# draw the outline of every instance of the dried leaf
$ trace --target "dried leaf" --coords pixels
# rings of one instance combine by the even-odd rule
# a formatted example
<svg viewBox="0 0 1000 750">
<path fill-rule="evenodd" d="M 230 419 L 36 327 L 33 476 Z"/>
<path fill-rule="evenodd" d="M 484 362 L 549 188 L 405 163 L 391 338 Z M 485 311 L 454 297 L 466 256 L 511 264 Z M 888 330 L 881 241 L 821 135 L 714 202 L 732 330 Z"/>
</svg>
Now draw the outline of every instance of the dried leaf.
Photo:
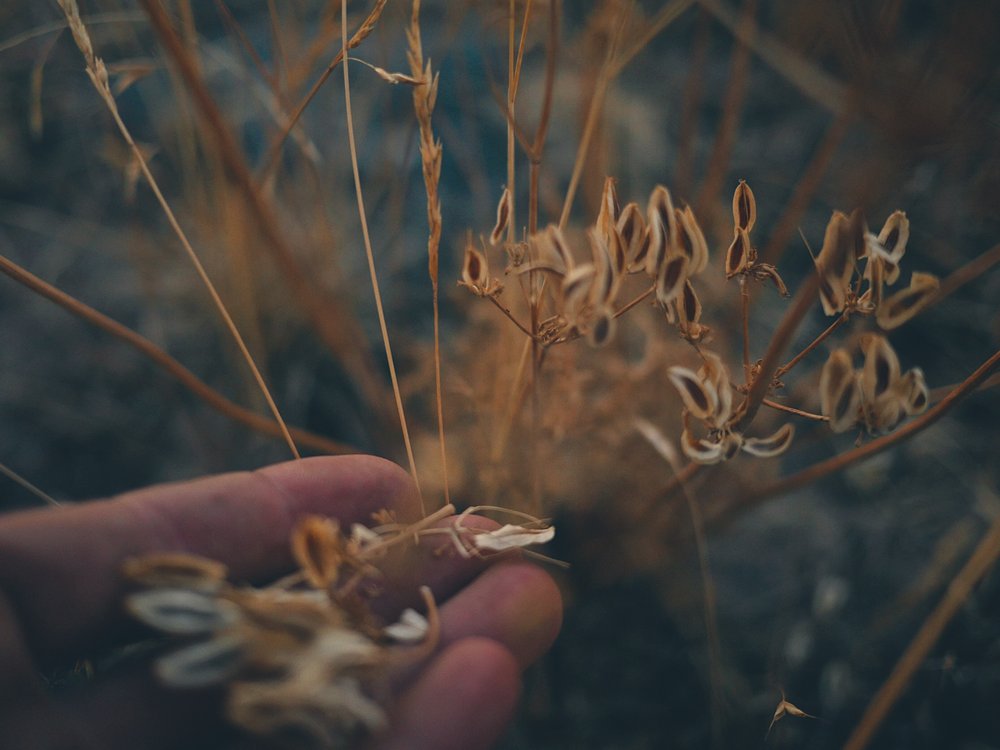
<svg viewBox="0 0 1000 750">
<path fill-rule="evenodd" d="M 240 619 L 240 610 L 233 603 L 204 592 L 180 588 L 157 588 L 133 594 L 126 599 L 126 607 L 133 616 L 142 622 L 163 632 L 178 635 L 201 635 L 228 627 Z"/>
<path fill-rule="evenodd" d="M 854 426 L 857 422 L 861 396 L 851 358 L 845 349 L 835 349 L 830 355 L 821 372 L 820 383 L 821 413 L 828 418 L 831 429 L 837 433 L 843 432 Z"/>
<path fill-rule="evenodd" d="M 753 228 L 756 221 L 756 204 L 753 192 L 744 180 L 740 180 L 733 197 L 732 207 L 735 230 L 743 230 L 749 233 Z"/>
<path fill-rule="evenodd" d="M 700 419 L 708 420 L 715 417 L 718 406 L 718 397 L 715 386 L 705 381 L 692 371 L 686 368 L 678 366 L 668 368 L 667 374 L 671 382 L 678 391 L 685 405 L 689 412 Z"/>
<path fill-rule="evenodd" d="M 915 316 L 930 303 L 937 293 L 940 283 L 937 277 L 928 273 L 914 272 L 911 277 L 910 286 L 886 298 L 876 311 L 876 320 L 879 326 L 885 330 L 890 330 L 898 327 Z"/>
<path fill-rule="evenodd" d="M 500 551 L 537 544 L 544 544 L 554 538 L 555 530 L 554 525 L 542 528 L 530 528 L 523 526 L 508 524 L 494 530 L 478 533 L 470 538 L 476 549 L 490 551 Z"/>
<path fill-rule="evenodd" d="M 743 441 L 742 451 L 758 457 L 775 457 L 784 453 L 791 444 L 795 432 L 794 427 L 791 423 L 786 423 L 770 436 L 763 438 L 747 438 Z"/>
<path fill-rule="evenodd" d="M 496 223 L 490 235 L 490 243 L 494 246 L 498 245 L 502 240 L 510 219 L 512 197 L 509 188 L 505 187 L 498 203 L 496 215 Z"/>
</svg>

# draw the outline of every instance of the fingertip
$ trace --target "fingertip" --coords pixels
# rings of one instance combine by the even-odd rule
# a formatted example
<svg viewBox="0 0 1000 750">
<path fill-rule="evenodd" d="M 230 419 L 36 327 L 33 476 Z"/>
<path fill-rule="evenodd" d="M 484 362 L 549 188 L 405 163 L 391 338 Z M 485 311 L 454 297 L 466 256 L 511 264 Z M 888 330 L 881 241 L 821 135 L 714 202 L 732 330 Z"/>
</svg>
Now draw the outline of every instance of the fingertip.
<svg viewBox="0 0 1000 750">
<path fill-rule="evenodd" d="M 517 659 L 507 648 L 489 638 L 471 637 L 453 643 L 436 657 L 397 705 L 390 730 L 375 743 L 376 750 L 479 750 L 491 747 L 502 735 L 516 708 L 520 692 L 520 669 Z"/>
</svg>

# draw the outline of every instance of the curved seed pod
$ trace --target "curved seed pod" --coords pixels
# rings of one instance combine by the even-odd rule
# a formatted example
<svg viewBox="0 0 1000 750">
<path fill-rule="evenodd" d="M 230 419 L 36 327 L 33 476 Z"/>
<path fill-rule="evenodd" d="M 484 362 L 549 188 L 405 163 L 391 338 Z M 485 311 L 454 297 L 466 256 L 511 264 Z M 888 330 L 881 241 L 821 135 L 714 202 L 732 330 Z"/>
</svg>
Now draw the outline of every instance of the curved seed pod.
<svg viewBox="0 0 1000 750">
<path fill-rule="evenodd" d="M 724 460 L 724 447 L 722 443 L 714 443 L 704 439 L 696 438 L 686 428 L 681 435 L 680 442 L 682 450 L 689 459 L 696 463 L 706 465 L 712 465 Z"/>
<path fill-rule="evenodd" d="M 668 377 L 679 393 L 688 411 L 695 416 L 704 420 L 711 420 L 716 416 L 718 405 L 718 395 L 714 385 L 704 381 L 694 372 L 686 368 L 678 366 L 668 368 Z"/>
<path fill-rule="evenodd" d="M 664 307 L 679 297 L 683 289 L 687 278 L 688 260 L 684 255 L 675 255 L 666 259 L 661 268 L 657 280 L 655 294 L 658 303 Z"/>
<path fill-rule="evenodd" d="M 750 232 L 755 224 L 757 212 L 755 198 L 753 192 L 744 180 L 740 181 L 734 193 L 732 205 L 734 224 L 735 229 Z"/>
<path fill-rule="evenodd" d="M 656 279 L 662 264 L 666 258 L 677 246 L 678 231 L 673 203 L 669 192 L 666 187 L 659 185 L 652 190 L 647 209 L 647 224 L 650 230 L 650 244 L 646 264 L 646 273 Z"/>
<path fill-rule="evenodd" d="M 883 434 L 891 431 L 901 422 L 905 415 L 903 404 L 896 393 L 890 392 L 868 404 L 863 404 L 867 429 L 872 434 Z"/>
<path fill-rule="evenodd" d="M 591 289 L 591 302 L 596 305 L 610 304 L 617 291 L 619 277 L 614 259 L 608 244 L 595 228 L 590 228 L 587 233 L 591 249 L 595 271 L 595 277 Z"/>
<path fill-rule="evenodd" d="M 461 284 L 465 286 L 477 294 L 482 294 L 488 285 L 489 275 L 488 266 L 485 256 L 471 242 L 466 245 L 463 264 Z"/>
<path fill-rule="evenodd" d="M 164 632 L 176 635 L 200 635 L 224 628 L 240 620 L 239 608 L 231 602 L 203 592 L 179 588 L 157 588 L 133 594 L 126 599 L 126 607 L 135 618 L 148 625 Z"/>
<path fill-rule="evenodd" d="M 682 210 L 675 210 L 676 217 L 679 228 L 679 248 L 689 259 L 689 273 L 693 275 L 701 272 L 708 264 L 708 247 L 703 233 L 689 204 Z"/>
<path fill-rule="evenodd" d="M 496 222 L 490 236 L 490 243 L 494 246 L 498 245 L 502 240 L 510 220 L 511 216 L 512 198 L 509 188 L 505 187 L 497 207 Z"/>
<path fill-rule="evenodd" d="M 617 277 L 625 274 L 627 270 L 628 258 L 628 248 L 617 227 L 612 229 L 608 243 L 608 248 Z"/>
<path fill-rule="evenodd" d="M 891 330 L 901 325 L 916 315 L 931 302 L 937 293 L 940 283 L 937 277 L 928 273 L 914 272 L 911 277 L 910 286 L 886 298 L 876 311 L 876 320 L 879 326 L 885 330 Z"/>
<path fill-rule="evenodd" d="M 913 416 L 925 412 L 928 406 L 930 397 L 923 372 L 920 368 L 913 368 L 904 374 L 899 381 L 899 391 L 902 398 L 902 405 L 907 415 Z"/>
<path fill-rule="evenodd" d="M 786 423 L 770 436 L 763 438 L 748 438 L 743 441 L 742 451 L 758 457 L 775 457 L 784 453 L 791 444 L 795 432 L 794 427 L 791 423 Z"/>
<path fill-rule="evenodd" d="M 616 227 L 625 247 L 626 266 L 630 272 L 637 272 L 644 267 L 645 256 L 640 257 L 640 253 L 646 240 L 646 225 L 641 211 L 637 203 L 631 202 L 624 207 Z"/>
<path fill-rule="evenodd" d="M 822 248 L 816 260 L 816 265 L 820 278 L 820 299 L 826 315 L 833 315 L 844 310 L 854 268 L 854 241 L 852 235 L 852 220 L 841 212 L 835 211 L 829 221 L 826 229 Z"/>
<path fill-rule="evenodd" d="M 701 304 L 689 279 L 687 279 L 684 284 L 683 290 L 677 306 L 680 319 L 682 324 L 686 325 L 696 324 L 700 321 L 702 309 Z"/>
<path fill-rule="evenodd" d="M 863 345 L 865 359 L 861 377 L 861 382 L 864 398 L 869 401 L 873 401 L 894 387 L 900 376 L 900 365 L 897 355 L 885 337 L 878 335 L 869 335 Z"/>
<path fill-rule="evenodd" d="M 575 264 L 567 242 L 561 229 L 556 224 L 550 224 L 546 227 L 545 234 L 553 252 L 558 260 L 563 266 L 567 273 L 572 270 Z"/>
<path fill-rule="evenodd" d="M 602 194 L 601 205 L 597 221 L 597 228 L 603 237 L 609 237 L 618 220 L 621 213 L 621 209 L 616 190 L 616 180 L 610 176 L 606 177 Z"/>
<path fill-rule="evenodd" d="M 601 307 L 596 313 L 589 325 L 587 331 L 587 339 L 591 346 L 599 348 L 610 342 L 614 335 L 616 328 L 616 319 L 612 310 L 607 307 Z"/>
<path fill-rule="evenodd" d="M 126 560 L 122 566 L 122 571 L 125 576 L 136 583 L 150 587 L 161 587 L 184 588 L 213 591 L 221 587 L 227 575 L 227 567 L 222 563 L 195 555 L 183 553 L 161 553 Z"/>
<path fill-rule="evenodd" d="M 743 437 L 739 432 L 724 432 L 721 443 L 723 454 L 723 460 L 730 460 L 739 452 L 744 442 Z"/>
<path fill-rule="evenodd" d="M 190 688 L 203 687 L 219 683 L 229 679 L 237 674 L 242 665 L 245 644 L 243 638 L 235 634 L 225 634 L 175 651 L 157 660 L 153 670 L 164 684 L 175 687 Z"/>
<path fill-rule="evenodd" d="M 590 291 L 595 277 L 595 270 L 593 264 L 583 264 L 572 269 L 563 279 L 562 286 L 563 313 L 566 317 L 574 320 L 579 314 L 590 295 Z"/>
<path fill-rule="evenodd" d="M 909 236 L 909 220 L 904 212 L 897 210 L 890 215 L 883 226 L 877 238 L 881 250 L 885 255 L 888 262 L 897 266 L 905 252 Z"/>
<path fill-rule="evenodd" d="M 718 399 L 718 405 L 715 412 L 715 426 L 722 426 L 728 421 L 732 413 L 733 393 L 729 373 L 719 356 L 709 351 L 702 351 L 704 361 L 698 372 L 698 377 L 704 382 L 709 382 L 714 386 Z"/>
<path fill-rule="evenodd" d="M 338 523 L 334 520 L 319 516 L 309 516 L 299 523 L 293 532 L 291 541 L 293 556 L 312 585 L 320 589 L 325 589 L 336 582 L 341 564 L 343 560 L 342 541 Z"/>
<path fill-rule="evenodd" d="M 865 271 L 865 276 L 869 281 L 869 295 L 872 306 L 877 309 L 882 303 L 885 281 L 885 262 L 878 258 L 873 256 L 868 259 Z"/>
<path fill-rule="evenodd" d="M 846 350 L 838 349 L 832 352 L 822 370 L 820 380 L 821 413 L 828 418 L 831 429 L 837 433 L 843 432 L 856 425 L 860 403 L 860 391 L 850 356 Z"/>
<path fill-rule="evenodd" d="M 730 279 L 746 270 L 749 264 L 751 256 L 751 247 L 748 232 L 743 229 L 737 229 L 733 241 L 727 250 L 725 261 L 725 274 L 727 279 Z"/>
</svg>

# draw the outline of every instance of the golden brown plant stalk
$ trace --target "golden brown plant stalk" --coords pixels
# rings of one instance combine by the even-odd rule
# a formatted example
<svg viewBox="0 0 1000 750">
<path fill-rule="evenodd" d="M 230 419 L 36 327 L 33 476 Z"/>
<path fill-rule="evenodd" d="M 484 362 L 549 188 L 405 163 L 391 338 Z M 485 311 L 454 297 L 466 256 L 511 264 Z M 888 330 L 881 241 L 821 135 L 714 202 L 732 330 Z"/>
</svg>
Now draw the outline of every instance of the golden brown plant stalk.
<svg viewBox="0 0 1000 750">
<path fill-rule="evenodd" d="M 414 87 L 412 97 L 419 128 L 422 170 L 427 199 L 427 212 L 429 231 L 427 247 L 428 255 L 428 269 L 432 287 L 434 343 L 435 391 L 440 457 L 442 469 L 445 504 L 450 503 L 450 497 L 443 414 L 439 308 L 439 249 L 442 227 L 440 201 L 438 193 L 442 159 L 442 145 L 432 131 L 431 118 L 437 95 L 438 75 L 432 72 L 430 61 L 424 63 L 419 20 L 420 0 L 414 0 L 410 25 L 407 31 L 408 48 L 407 55 L 412 77 L 422 83 Z"/>
<path fill-rule="evenodd" d="M 248 366 L 294 457 L 299 459 L 300 455 L 274 400 L 241 335 L 221 298 L 148 167 L 144 156 L 121 117 L 109 84 L 108 71 L 102 59 L 96 57 L 89 35 L 80 17 L 76 0 L 59 0 L 76 43 L 85 58 L 87 74 L 108 109 L 162 209 L 171 227 L 178 238 Z"/>
</svg>

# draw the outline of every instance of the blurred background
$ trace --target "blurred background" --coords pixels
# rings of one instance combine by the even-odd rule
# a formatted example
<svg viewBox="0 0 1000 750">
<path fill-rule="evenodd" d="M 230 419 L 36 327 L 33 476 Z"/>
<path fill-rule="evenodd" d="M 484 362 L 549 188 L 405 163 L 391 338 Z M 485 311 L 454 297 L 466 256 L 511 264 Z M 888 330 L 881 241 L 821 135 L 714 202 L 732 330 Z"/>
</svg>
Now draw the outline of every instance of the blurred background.
<svg viewBox="0 0 1000 750">
<path fill-rule="evenodd" d="M 614 343 L 597 351 L 580 341 L 554 348 L 539 385 L 539 420 L 534 427 L 528 397 L 514 393 L 525 339 L 493 306 L 457 287 L 466 237 L 488 236 L 507 175 L 508 2 L 427 0 L 421 17 L 425 53 L 441 76 L 433 129 L 442 141 L 441 327 L 449 480 L 455 501 L 538 509 L 558 525 L 549 553 L 572 564 L 560 575 L 567 604 L 565 630 L 550 655 L 528 674 L 522 708 L 504 748 L 839 747 L 854 727 L 871 697 L 1000 510 L 996 390 L 983 388 L 914 439 L 790 494 L 760 495 L 768 483 L 870 439 L 800 419 L 794 447 L 781 459 L 738 458 L 700 474 L 687 489 L 704 516 L 718 648 L 705 633 L 704 576 L 686 504 L 662 493 L 673 470 L 634 429 L 639 417 L 677 441 L 681 403 L 664 372 L 670 364 L 696 365 L 692 351 L 650 306 L 641 305 L 621 320 Z M 904 369 L 919 366 L 939 398 L 995 352 L 1000 338 L 998 251 L 1000 176 L 1000 7 L 995 2 L 716 0 L 665 2 L 514 2 L 517 36 L 530 9 L 516 116 L 530 139 L 542 110 L 548 54 L 555 59 L 551 122 L 540 168 L 539 225 L 558 220 L 590 111 L 596 112 L 569 224 L 575 239 L 596 219 L 605 176 L 615 176 L 620 200 L 644 203 L 657 182 L 694 207 L 711 249 L 702 298 L 713 350 L 740 369 L 739 292 L 722 274 L 733 187 L 745 178 L 757 196 L 754 243 L 794 290 L 810 271 L 831 211 L 863 208 L 874 231 L 897 208 L 912 222 L 901 284 L 917 269 L 946 278 L 962 268 L 964 284 L 889 336 Z M 274 149 L 288 116 L 340 49 L 339 3 L 231 0 L 165 3 L 188 58 L 238 150 L 227 154 L 139 5 L 116 0 L 80 4 L 98 54 L 109 63 L 121 113 L 245 337 L 288 423 L 343 446 L 405 461 L 386 371 L 353 194 L 339 67 L 314 98 L 287 143 Z M 56 4 L 12 1 L 0 7 L 0 255 L 147 338 L 227 399 L 264 416 L 267 409 L 87 75 Z M 215 410 L 134 348 L 5 277 L 0 278 L 0 462 L 60 501 L 83 501 L 158 482 L 260 466 L 289 458 L 287 446 Z M 361 64 L 351 65 L 352 95 L 368 218 L 424 494 L 439 503 L 444 474 L 437 457 L 426 211 L 410 88 L 388 84 Z M 1000 578 L 994 571 L 965 603 L 879 732 L 875 748 L 1000 748 Z M 388 71 L 404 71 L 409 3 L 393 0 L 354 56 Z M 786 379 L 788 403 L 817 412 L 819 370 L 833 344 L 852 349 L 875 322 L 858 315 Z M 767 286 L 753 286 L 750 332 L 752 357 L 760 358 L 788 303 Z M 0 477 L 0 509 L 38 506 L 38 498 Z M 278 240 L 276 248 L 234 167 L 234 158 L 250 176 Z M 517 226 L 526 224 L 528 159 L 517 151 Z M 792 348 L 800 349 L 828 325 L 817 305 L 800 327 Z M 767 729 L 782 695 L 816 719 L 786 717 Z M 518 283 L 508 278 L 503 300 L 517 310 Z M 760 435 L 783 423 L 777 414 L 762 414 Z M 349 5 L 353 30 L 372 8 Z M 500 279 L 506 258 L 491 249 L 491 270 Z M 558 18 L 558 49 L 549 46 L 552 15 Z M 541 465 L 540 499 L 527 477 Z"/>
</svg>

